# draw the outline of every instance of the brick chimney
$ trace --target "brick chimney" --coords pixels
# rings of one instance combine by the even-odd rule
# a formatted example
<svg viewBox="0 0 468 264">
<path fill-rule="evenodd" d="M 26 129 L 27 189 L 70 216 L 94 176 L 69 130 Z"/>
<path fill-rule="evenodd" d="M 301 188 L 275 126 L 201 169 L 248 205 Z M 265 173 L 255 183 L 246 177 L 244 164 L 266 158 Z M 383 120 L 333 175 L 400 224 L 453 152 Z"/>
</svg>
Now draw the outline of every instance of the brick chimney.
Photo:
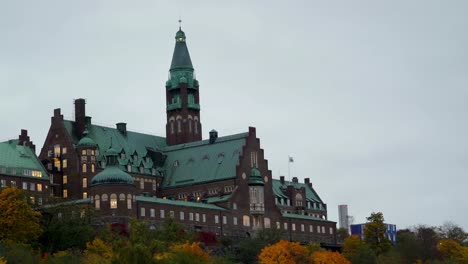
<svg viewBox="0 0 468 264">
<path fill-rule="evenodd" d="M 298 183 L 298 178 L 297 177 L 293 177 L 292 180 L 293 183 Z"/>
<path fill-rule="evenodd" d="M 117 130 L 123 135 L 126 136 L 127 134 L 126 123 L 120 122 L 121 123 L 117 123 L 116 126 Z"/>
<path fill-rule="evenodd" d="M 285 183 L 285 176 L 280 176 L 280 181 L 283 186 Z"/>
<path fill-rule="evenodd" d="M 81 98 L 74 100 L 75 108 L 75 123 L 76 133 L 79 139 L 83 137 L 83 133 L 86 128 L 86 122 L 85 103 L 86 105 L 85 99 Z"/>
<path fill-rule="evenodd" d="M 312 183 L 311 183 L 309 178 L 305 178 L 304 180 L 305 184 L 307 184 L 311 189 L 312 187 Z"/>
</svg>

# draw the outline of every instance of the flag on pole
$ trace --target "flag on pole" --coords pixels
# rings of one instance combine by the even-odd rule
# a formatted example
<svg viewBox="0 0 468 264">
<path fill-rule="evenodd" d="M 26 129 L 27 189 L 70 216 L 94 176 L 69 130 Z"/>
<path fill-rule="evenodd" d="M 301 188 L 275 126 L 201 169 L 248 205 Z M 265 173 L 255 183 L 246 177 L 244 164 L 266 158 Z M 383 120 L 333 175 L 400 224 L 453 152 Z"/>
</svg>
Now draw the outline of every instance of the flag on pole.
<svg viewBox="0 0 468 264">
<path fill-rule="evenodd" d="M 291 163 L 295 162 L 294 161 L 293 157 L 289 156 L 289 162 Z"/>
</svg>

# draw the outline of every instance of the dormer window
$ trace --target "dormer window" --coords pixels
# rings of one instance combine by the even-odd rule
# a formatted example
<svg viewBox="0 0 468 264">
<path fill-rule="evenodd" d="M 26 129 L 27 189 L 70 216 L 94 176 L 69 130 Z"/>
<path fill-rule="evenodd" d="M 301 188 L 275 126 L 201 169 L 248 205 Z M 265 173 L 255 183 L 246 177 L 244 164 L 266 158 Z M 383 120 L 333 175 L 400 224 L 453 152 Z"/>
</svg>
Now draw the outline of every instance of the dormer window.
<svg viewBox="0 0 468 264">
<path fill-rule="evenodd" d="M 133 161 L 137 161 L 138 159 L 138 158 L 137 154 L 134 154 L 133 157 Z"/>
<path fill-rule="evenodd" d="M 144 168 L 145 167 L 141 166 L 139 168 L 140 173 L 144 173 Z"/>
<path fill-rule="evenodd" d="M 125 159 L 125 154 L 123 151 L 121 154 L 120 152 L 120 157 L 121 159 Z"/>
<path fill-rule="evenodd" d="M 127 166 L 127 171 L 130 172 L 132 171 L 131 165 L 129 163 Z"/>
</svg>

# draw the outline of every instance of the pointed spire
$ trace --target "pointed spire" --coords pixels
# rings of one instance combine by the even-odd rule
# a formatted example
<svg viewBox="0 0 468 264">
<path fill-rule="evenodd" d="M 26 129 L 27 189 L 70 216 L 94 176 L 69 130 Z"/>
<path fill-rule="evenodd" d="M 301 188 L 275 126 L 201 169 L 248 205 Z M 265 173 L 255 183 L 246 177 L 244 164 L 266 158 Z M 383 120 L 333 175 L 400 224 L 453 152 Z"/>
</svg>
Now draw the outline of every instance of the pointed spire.
<svg viewBox="0 0 468 264">
<path fill-rule="evenodd" d="M 181 24 L 182 20 L 179 19 L 179 31 L 177 32 L 175 37 L 176 43 L 174 51 L 170 70 L 183 69 L 188 70 L 192 70 L 193 72 L 193 68 L 189 52 L 186 43 L 186 38 L 185 34 L 181 29 Z"/>
</svg>

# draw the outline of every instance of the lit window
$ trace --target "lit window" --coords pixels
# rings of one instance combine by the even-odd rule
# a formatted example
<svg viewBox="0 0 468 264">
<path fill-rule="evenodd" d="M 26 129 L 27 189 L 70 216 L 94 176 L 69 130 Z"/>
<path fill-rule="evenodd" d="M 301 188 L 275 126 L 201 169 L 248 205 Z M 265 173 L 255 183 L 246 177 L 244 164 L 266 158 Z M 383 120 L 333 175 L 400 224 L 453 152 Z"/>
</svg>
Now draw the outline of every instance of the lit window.
<svg viewBox="0 0 468 264">
<path fill-rule="evenodd" d="M 250 217 L 246 215 L 244 215 L 243 218 L 243 225 L 246 226 L 250 226 Z"/>
<path fill-rule="evenodd" d="M 65 189 L 63 191 L 63 198 L 67 198 L 68 196 L 68 191 L 69 190 Z"/>
<path fill-rule="evenodd" d="M 62 176 L 63 184 L 67 184 L 68 182 L 68 176 L 66 175 L 64 175 Z"/>
<path fill-rule="evenodd" d="M 82 156 L 86 155 L 86 150 L 82 150 L 82 153 L 81 151 Z"/>
<path fill-rule="evenodd" d="M 33 196 L 31 196 L 30 199 L 31 204 L 35 204 L 35 197 Z"/>
<path fill-rule="evenodd" d="M 87 192 L 83 192 L 83 199 L 87 199 L 88 195 Z"/>
<path fill-rule="evenodd" d="M 111 194 L 110 197 L 110 208 L 112 209 L 116 209 L 117 207 L 117 195 L 115 194 Z"/>
<path fill-rule="evenodd" d="M 237 217 L 233 217 L 233 225 L 237 225 Z"/>
<path fill-rule="evenodd" d="M 54 148 L 54 156 L 56 157 L 60 156 L 60 151 L 61 153 L 60 146 L 61 145 L 55 145 Z"/>
<path fill-rule="evenodd" d="M 180 214 L 180 220 L 184 220 L 184 212 L 181 211 Z"/>
<path fill-rule="evenodd" d="M 91 164 L 91 172 L 94 173 L 95 171 L 95 165 L 93 164 Z"/>
<path fill-rule="evenodd" d="M 54 165 L 57 169 L 59 172 L 61 169 L 61 164 L 59 159 L 58 158 L 54 158 Z"/>
<path fill-rule="evenodd" d="M 64 159 L 62 162 L 62 164 L 63 168 L 67 168 L 67 159 Z"/>
<path fill-rule="evenodd" d="M 85 173 L 87 172 L 87 164 L 82 164 L 82 172 Z"/>
<path fill-rule="evenodd" d="M 95 151 L 93 150 L 91 150 L 91 155 L 95 156 L 93 155 L 95 155 Z"/>
<path fill-rule="evenodd" d="M 83 188 L 87 188 L 87 178 L 83 178 L 82 181 L 82 186 Z"/>
<path fill-rule="evenodd" d="M 132 197 L 129 193 L 127 196 L 127 207 L 128 209 L 132 209 Z"/>
<path fill-rule="evenodd" d="M 62 149 L 62 154 L 66 154 L 67 153 L 67 149 L 68 148 L 64 147 Z"/>
<path fill-rule="evenodd" d="M 100 209 L 100 199 L 99 195 L 95 195 L 94 200 L 95 198 L 95 207 L 96 209 Z"/>
<path fill-rule="evenodd" d="M 145 215 L 145 208 L 141 207 L 143 208 L 140 208 L 140 214 L 143 218 Z"/>
</svg>

